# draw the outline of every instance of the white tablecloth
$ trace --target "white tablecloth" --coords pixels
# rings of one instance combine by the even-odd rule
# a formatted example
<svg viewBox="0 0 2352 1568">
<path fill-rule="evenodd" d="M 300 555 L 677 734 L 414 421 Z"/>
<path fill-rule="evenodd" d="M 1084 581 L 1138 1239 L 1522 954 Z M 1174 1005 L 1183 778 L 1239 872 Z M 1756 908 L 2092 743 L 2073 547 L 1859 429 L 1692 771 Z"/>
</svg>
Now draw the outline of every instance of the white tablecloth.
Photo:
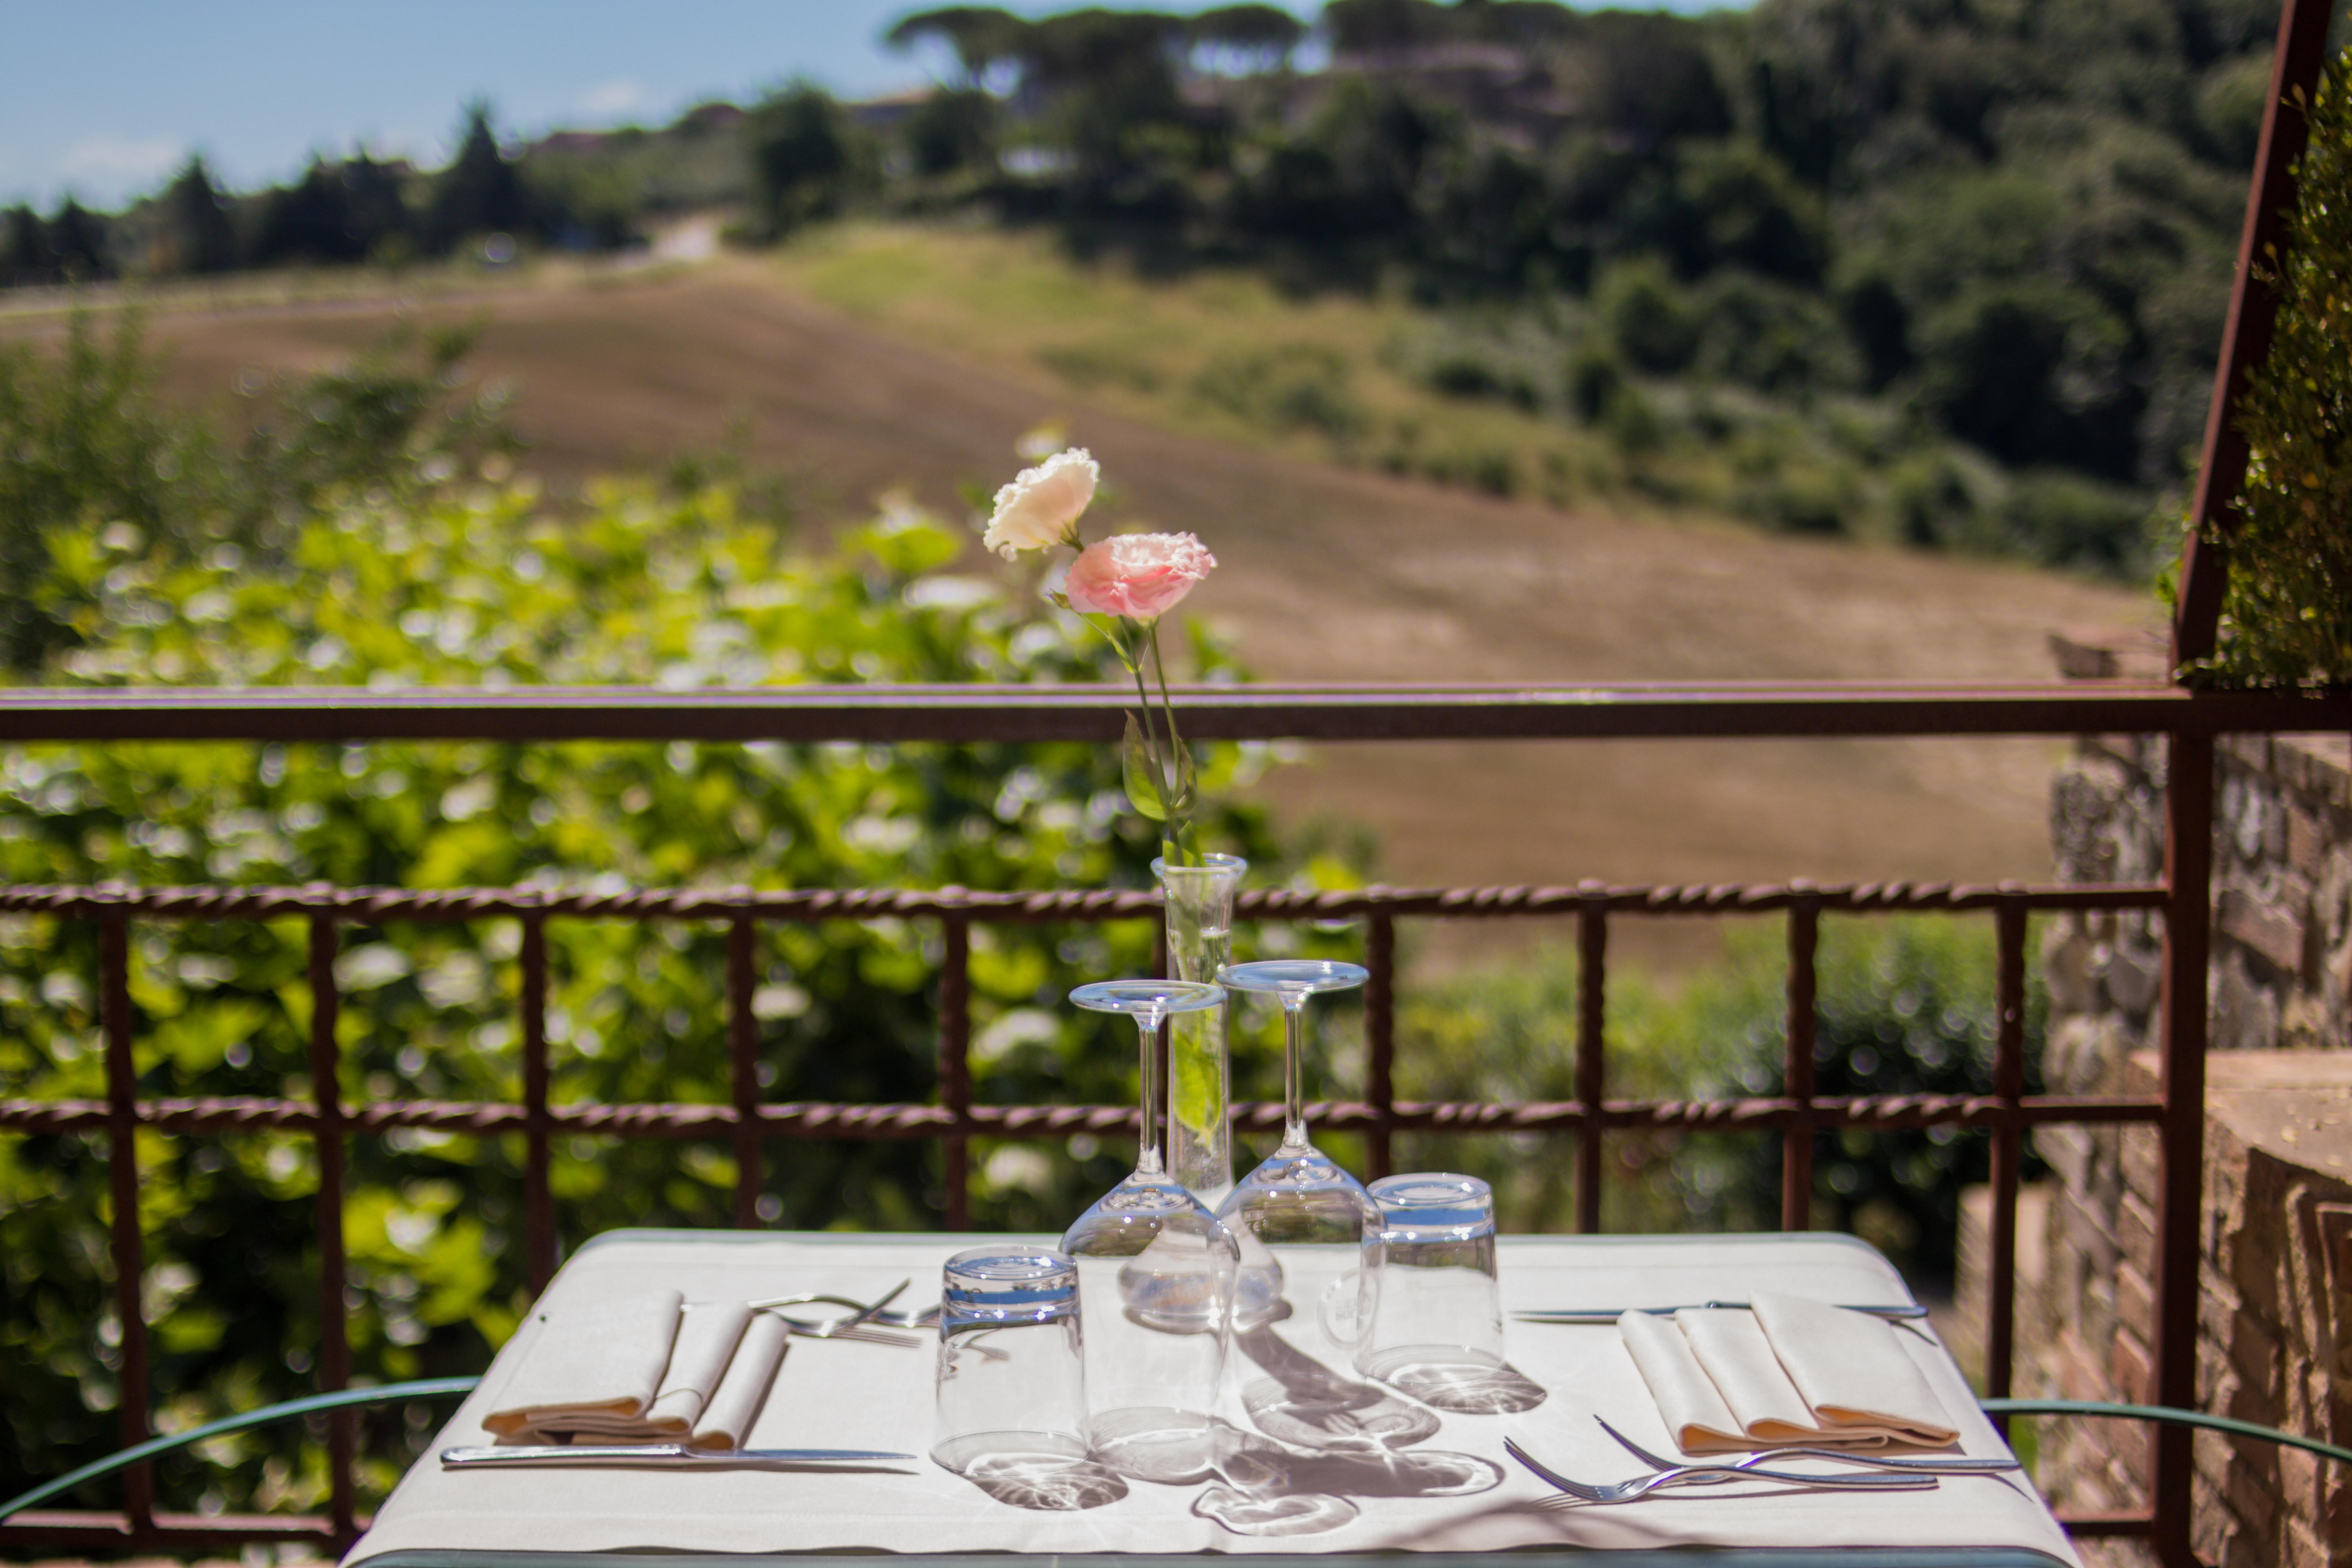
<svg viewBox="0 0 2352 1568">
<path fill-rule="evenodd" d="M 1425 1447 L 1479 1455 L 1503 1467 L 1500 1487 L 1454 1499 L 1356 1497 L 1360 1517 L 1330 1533 L 1288 1538 L 1242 1537 L 1189 1511 L 1201 1489 L 1134 1483 L 1122 1500 L 1078 1512 L 1008 1507 L 924 1458 L 896 1470 L 845 1473 L 618 1469 L 444 1471 L 430 1455 L 446 1446 L 490 1442 L 480 1423 L 533 1330 L 527 1324 L 390 1499 L 345 1563 L 410 1552 L 1326 1552 L 1667 1546 L 2012 1548 L 2078 1563 L 2062 1531 L 2022 1478 L 1944 1479 L 1934 1492 L 1675 1495 L 1607 1508 L 1570 1503 L 1506 1456 L 1507 1433 L 1557 1470 L 1581 1480 L 1628 1479 L 1647 1468 L 1609 1441 L 1590 1417 L 1601 1413 L 1643 1445 L 1672 1451 L 1654 1405 L 1614 1327 L 1510 1324 L 1509 1359 L 1549 1394 L 1538 1408 L 1513 1415 L 1449 1415 Z M 1877 1252 L 1849 1237 L 1801 1236 L 1503 1238 L 1500 1268 L 1506 1308 L 1647 1305 L 1738 1299 L 1757 1285 L 1835 1303 L 1907 1301 L 1899 1276 Z M 908 1301 L 933 1300 L 942 1259 L 980 1237 L 621 1231 L 596 1239 L 569 1261 L 550 1288 L 551 1302 L 659 1283 L 696 1300 L 750 1299 L 812 1289 L 866 1299 L 912 1275 Z M 929 1445 L 935 1355 L 924 1349 L 795 1340 L 750 1442 L 752 1447 L 823 1446 L 925 1452 Z M 1962 1451 L 1980 1457 L 2007 1452 L 1947 1354 L 1922 1339 L 1918 1360 L 1963 1431 Z"/>
</svg>

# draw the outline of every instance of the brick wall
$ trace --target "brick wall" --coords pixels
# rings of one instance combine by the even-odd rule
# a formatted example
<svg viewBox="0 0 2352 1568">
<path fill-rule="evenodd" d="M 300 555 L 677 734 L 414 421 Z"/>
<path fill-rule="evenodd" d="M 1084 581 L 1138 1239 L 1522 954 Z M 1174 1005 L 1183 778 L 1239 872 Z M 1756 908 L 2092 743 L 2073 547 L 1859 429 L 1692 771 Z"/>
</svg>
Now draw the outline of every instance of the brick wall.
<svg viewBox="0 0 2352 1568">
<path fill-rule="evenodd" d="M 2330 1205 L 2351 1201 L 2352 1142 L 2352 779 L 2344 737 L 2227 739 L 2221 748 L 2215 849 L 2216 926 L 2210 976 L 2213 1005 L 2200 1394 L 2202 1407 L 2326 1436 L 2343 1418 L 2337 1397 Z M 2149 1129 L 2038 1129 L 2034 1145 L 2053 1169 L 2041 1280 L 2021 1301 L 2019 1393 L 2142 1403 L 2150 1397 L 2156 1134 Z M 2045 930 L 2042 954 L 2053 1004 L 2045 1071 L 2054 1092 L 2152 1092 L 2162 925 L 2152 914 L 2062 917 Z M 2316 1462 L 2216 1437 L 2199 1444 L 2198 1550 L 2214 1563 L 2352 1563 L 2352 1511 Z M 2084 737 L 2053 784 L 2051 831 L 2064 880 L 2154 879 L 2162 873 L 2161 743 L 2135 737 Z M 2084 1510 L 2145 1505 L 2146 1434 L 2130 1424 L 2046 1421 L 2038 1479 L 2061 1507 Z M 2128 1543 L 2084 1542 L 2088 1563 L 2144 1563 L 2145 1550 Z M 2303 1106 L 2346 1121 L 2301 1127 L 2272 1117 Z"/>
</svg>

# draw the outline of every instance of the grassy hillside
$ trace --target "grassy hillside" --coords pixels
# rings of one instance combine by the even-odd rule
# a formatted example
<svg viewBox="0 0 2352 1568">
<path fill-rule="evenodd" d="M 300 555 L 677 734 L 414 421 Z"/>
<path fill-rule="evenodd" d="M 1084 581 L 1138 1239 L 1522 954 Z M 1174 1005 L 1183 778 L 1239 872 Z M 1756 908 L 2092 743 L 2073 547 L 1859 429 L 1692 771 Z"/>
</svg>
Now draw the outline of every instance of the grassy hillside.
<svg viewBox="0 0 2352 1568">
<path fill-rule="evenodd" d="M 559 479 L 714 446 L 735 423 L 750 463 L 791 473 L 811 514 L 852 516 L 894 483 L 955 517 L 963 489 L 1007 478 L 1020 433 L 1055 418 L 1102 458 L 1117 490 L 1112 515 L 1200 531 L 1223 564 L 1195 599 L 1265 678 L 1296 679 L 2034 679 L 2049 672 L 2043 637 L 2053 627 L 2146 619 L 2140 595 L 2018 566 L 1845 542 L 1768 535 L 1734 523 L 1581 503 L 1570 510 L 1336 466 L 1174 390 L 1072 383 L 1038 355 L 1129 325 L 1173 380 L 1222 346 L 1322 333 L 1339 343 L 1361 323 L 1332 303 L 1295 311 L 1247 283 L 1202 279 L 1161 291 L 1118 276 L 1072 273 L 1003 239 L 855 231 L 764 258 L 586 286 L 570 279 L 414 305 L 425 322 L 481 320 L 478 371 L 517 384 L 529 465 Z M 2025 876 L 2046 874 L 2046 742 L 1328 746 L 1263 786 L 1293 824 L 1332 814 L 1377 830 L 1388 877 L 1408 882 Z M 176 393 L 234 414 L 237 378 L 273 367 L 331 366 L 402 318 L 400 298 L 156 314 Z M 1712 948 L 1699 927 L 1675 924 L 1624 945 L 1666 956 Z M 1366 354 L 1363 395 L 1402 397 Z M 927 291 L 906 281 L 931 266 L 961 277 Z M 970 571 L 994 577 L 1001 569 L 974 548 Z"/>
<path fill-rule="evenodd" d="M 1286 293 L 1258 269 L 1214 268 L 1154 279 L 1118 260 L 1079 263 L 1048 233 L 853 222 L 806 234 L 776 252 L 776 270 L 791 286 L 862 322 L 1051 385 L 1072 399 L 1126 412 L 1187 433 L 1387 473 L 1454 481 L 1489 494 L 1534 496 L 1559 506 L 1625 495 L 1612 443 L 1506 404 L 1446 397 L 1412 372 L 1414 353 L 1439 319 L 1391 293 Z"/>
</svg>

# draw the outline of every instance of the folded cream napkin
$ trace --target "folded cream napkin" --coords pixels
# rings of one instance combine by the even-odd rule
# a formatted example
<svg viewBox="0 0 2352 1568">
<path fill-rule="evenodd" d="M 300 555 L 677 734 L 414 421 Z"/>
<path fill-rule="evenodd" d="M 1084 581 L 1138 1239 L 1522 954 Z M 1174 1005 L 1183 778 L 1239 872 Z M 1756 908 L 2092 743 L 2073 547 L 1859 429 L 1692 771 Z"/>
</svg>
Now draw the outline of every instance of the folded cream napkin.
<svg viewBox="0 0 2352 1568">
<path fill-rule="evenodd" d="M 509 1442 L 685 1442 L 705 1448 L 736 1448 L 748 1433 L 784 1354 L 790 1329 L 772 1314 L 754 1315 L 743 1302 L 684 1304 L 677 1291 L 664 1289 L 542 1315 L 541 1331 L 483 1425 Z"/>
<path fill-rule="evenodd" d="M 1801 1444 L 1948 1446 L 1958 1434 L 1937 1394 L 1897 1337 L 1903 1331 L 1883 1319 L 1760 1289 L 1751 1293 L 1752 1310 L 1686 1309 L 1671 1317 L 1628 1311 L 1619 1321 L 1621 1334 L 1678 1445 L 1692 1453 Z"/>
</svg>

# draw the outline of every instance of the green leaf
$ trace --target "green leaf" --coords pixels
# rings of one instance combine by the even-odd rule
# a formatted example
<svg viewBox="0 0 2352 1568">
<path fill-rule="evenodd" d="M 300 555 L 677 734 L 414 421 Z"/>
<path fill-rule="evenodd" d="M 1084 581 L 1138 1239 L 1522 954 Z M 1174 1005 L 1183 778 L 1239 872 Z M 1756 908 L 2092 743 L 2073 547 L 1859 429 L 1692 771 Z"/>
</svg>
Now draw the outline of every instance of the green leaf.
<svg viewBox="0 0 2352 1568">
<path fill-rule="evenodd" d="M 1133 712 L 1127 713 L 1123 754 L 1123 771 L 1126 792 L 1132 806 L 1146 818 L 1157 822 L 1165 820 L 1167 813 L 1161 797 L 1160 784 L 1141 729 Z"/>
<path fill-rule="evenodd" d="M 1198 796 L 1198 779 L 1190 748 L 1179 739 L 1174 739 L 1177 784 L 1172 810 L 1177 813 L 1188 811 Z"/>
</svg>

